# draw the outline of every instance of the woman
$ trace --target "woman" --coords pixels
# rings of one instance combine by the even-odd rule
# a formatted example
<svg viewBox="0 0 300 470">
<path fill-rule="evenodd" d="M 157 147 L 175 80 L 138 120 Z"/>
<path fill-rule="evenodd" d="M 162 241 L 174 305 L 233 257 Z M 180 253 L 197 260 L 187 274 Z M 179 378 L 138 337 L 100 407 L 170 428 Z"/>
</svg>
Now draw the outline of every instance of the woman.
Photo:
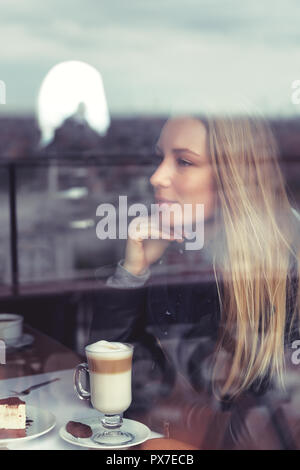
<svg viewBox="0 0 300 470">
<path fill-rule="evenodd" d="M 157 397 L 166 396 L 169 401 L 175 396 L 194 403 L 197 396 L 202 404 L 215 399 L 217 403 L 241 403 L 241 396 L 260 396 L 273 387 L 281 386 L 284 390 L 284 375 L 287 355 L 294 340 L 299 338 L 299 239 L 299 221 L 288 200 L 277 160 L 277 148 L 269 128 L 261 119 L 243 118 L 213 118 L 207 119 L 183 118 L 171 119 L 164 126 L 156 147 L 159 164 L 150 181 L 154 189 L 156 203 L 170 209 L 176 204 L 184 210 L 186 203 L 192 207 L 192 225 L 196 224 L 196 204 L 204 204 L 205 239 L 203 250 L 185 251 L 181 239 L 176 238 L 176 217 L 170 218 L 171 230 L 168 240 L 162 223 L 157 228 L 141 225 L 140 234 L 128 238 L 124 260 L 120 262 L 114 275 L 107 282 L 109 289 L 99 297 L 102 311 L 94 315 L 92 338 L 132 342 L 136 345 L 134 372 L 134 403 L 137 408 L 139 402 L 152 407 Z M 175 250 L 181 253 L 183 263 L 189 268 L 174 285 L 169 281 L 172 270 L 166 271 L 165 282 L 153 280 L 151 273 L 160 272 L 162 259 L 169 265 Z M 150 238 L 154 231 L 159 239 Z"/>
</svg>

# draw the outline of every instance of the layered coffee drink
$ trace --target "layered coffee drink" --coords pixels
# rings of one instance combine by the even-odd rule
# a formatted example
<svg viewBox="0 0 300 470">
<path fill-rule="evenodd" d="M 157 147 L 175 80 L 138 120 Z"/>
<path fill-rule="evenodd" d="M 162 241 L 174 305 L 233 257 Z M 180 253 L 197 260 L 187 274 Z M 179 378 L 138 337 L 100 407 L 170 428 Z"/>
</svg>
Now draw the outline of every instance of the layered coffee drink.
<svg viewBox="0 0 300 470">
<path fill-rule="evenodd" d="M 86 347 L 86 353 L 88 362 L 90 381 L 90 387 L 91 401 L 94 408 L 106 414 L 119 414 L 127 410 L 131 403 L 132 398 L 131 391 L 131 379 L 132 359 L 133 349 L 131 345 L 117 342 L 109 342 L 102 340 Z"/>
<path fill-rule="evenodd" d="M 129 443 L 136 437 L 123 424 L 122 413 L 128 409 L 131 403 L 132 398 L 131 391 L 131 373 L 132 365 L 133 345 L 116 342 L 109 342 L 102 340 L 85 347 L 88 364 L 84 363 L 77 365 L 74 372 L 74 383 L 75 389 L 80 399 L 86 400 L 90 399 L 94 408 L 105 414 L 101 419 L 102 428 L 92 435 L 91 439 L 98 444 L 110 446 L 117 446 Z M 81 374 L 89 374 L 90 384 L 90 391 L 84 389 L 81 382 Z"/>
</svg>

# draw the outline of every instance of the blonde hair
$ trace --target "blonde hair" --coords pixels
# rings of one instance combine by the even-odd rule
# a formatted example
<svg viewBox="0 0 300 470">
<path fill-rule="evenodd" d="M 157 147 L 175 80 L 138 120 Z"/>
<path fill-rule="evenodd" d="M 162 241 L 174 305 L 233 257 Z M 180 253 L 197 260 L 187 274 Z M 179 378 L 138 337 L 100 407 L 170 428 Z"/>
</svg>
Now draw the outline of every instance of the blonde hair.
<svg viewBox="0 0 300 470">
<path fill-rule="evenodd" d="M 266 377 L 275 378 L 283 385 L 285 340 L 286 324 L 299 319 L 299 286 L 291 317 L 289 310 L 289 299 L 291 295 L 290 260 L 297 261 L 299 254 L 294 250 L 295 232 L 293 225 L 293 213 L 287 196 L 283 179 L 277 159 L 278 152 L 276 143 L 269 127 L 262 119 L 246 117 L 217 117 L 203 120 L 208 132 L 207 143 L 215 178 L 219 213 L 223 229 L 223 242 L 218 244 L 215 262 L 217 283 L 221 308 L 221 324 L 219 338 L 216 349 L 213 379 L 215 393 L 235 397 L 254 384 L 261 383 Z M 221 366 L 222 351 L 229 353 L 230 360 L 227 364 L 226 376 L 221 382 L 217 379 Z M 299 262 L 296 274 L 299 280 Z"/>
</svg>

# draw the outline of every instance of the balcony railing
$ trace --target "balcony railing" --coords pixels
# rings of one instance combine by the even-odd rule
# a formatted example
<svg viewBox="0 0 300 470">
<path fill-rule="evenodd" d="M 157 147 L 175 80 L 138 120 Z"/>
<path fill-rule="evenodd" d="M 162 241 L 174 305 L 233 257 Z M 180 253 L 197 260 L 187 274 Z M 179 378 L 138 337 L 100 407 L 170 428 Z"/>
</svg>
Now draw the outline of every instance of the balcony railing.
<svg viewBox="0 0 300 470">
<path fill-rule="evenodd" d="M 114 204 L 117 208 L 119 195 L 128 195 L 128 204 L 135 202 L 151 203 L 153 198 L 149 178 L 154 170 L 152 155 L 117 155 L 113 154 L 80 156 L 71 154 L 62 157 L 54 156 L 39 158 L 29 158 L 13 161 L 0 159 L 0 179 L 3 185 L 0 189 L 2 220 L 0 228 L 1 243 L 0 248 L 0 297 L 12 297 L 82 291 L 91 291 L 99 289 L 99 281 L 94 277 L 95 269 L 100 267 L 100 276 L 106 277 L 113 269 L 114 264 L 123 256 L 126 240 L 98 240 L 96 234 L 96 207 L 103 202 Z M 299 209 L 300 200 L 298 175 L 299 171 L 299 159 L 294 157 L 284 157 L 281 161 L 293 205 Z"/>
<path fill-rule="evenodd" d="M 99 283 L 94 274 L 97 267 L 97 274 L 105 278 L 112 270 L 115 263 L 122 256 L 125 240 L 98 240 L 96 234 L 96 207 L 103 202 L 114 204 L 117 209 L 119 195 L 127 195 L 129 203 L 151 201 L 151 193 L 149 178 L 154 167 L 149 155 L 115 155 L 79 156 L 73 154 L 63 157 L 29 158 L 20 161 L 0 161 L 0 171 L 2 182 L 2 228 L 0 234 L 2 240 L 1 255 L 2 262 L 0 296 L 5 297 L 41 294 L 99 289 Z"/>
</svg>

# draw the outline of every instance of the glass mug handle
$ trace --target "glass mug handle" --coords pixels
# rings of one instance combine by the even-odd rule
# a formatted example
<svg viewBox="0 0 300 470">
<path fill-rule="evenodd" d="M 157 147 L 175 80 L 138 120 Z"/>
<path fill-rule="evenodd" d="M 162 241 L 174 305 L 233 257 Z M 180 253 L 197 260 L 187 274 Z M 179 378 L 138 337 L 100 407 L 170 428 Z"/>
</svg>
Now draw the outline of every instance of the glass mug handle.
<svg viewBox="0 0 300 470">
<path fill-rule="evenodd" d="M 84 372 L 87 374 L 89 373 L 88 364 L 84 363 L 83 363 L 76 366 L 74 374 L 74 387 L 80 399 L 85 400 L 89 399 L 91 396 L 90 392 L 86 391 L 83 387 L 80 381 L 80 377 L 82 372 Z"/>
</svg>

